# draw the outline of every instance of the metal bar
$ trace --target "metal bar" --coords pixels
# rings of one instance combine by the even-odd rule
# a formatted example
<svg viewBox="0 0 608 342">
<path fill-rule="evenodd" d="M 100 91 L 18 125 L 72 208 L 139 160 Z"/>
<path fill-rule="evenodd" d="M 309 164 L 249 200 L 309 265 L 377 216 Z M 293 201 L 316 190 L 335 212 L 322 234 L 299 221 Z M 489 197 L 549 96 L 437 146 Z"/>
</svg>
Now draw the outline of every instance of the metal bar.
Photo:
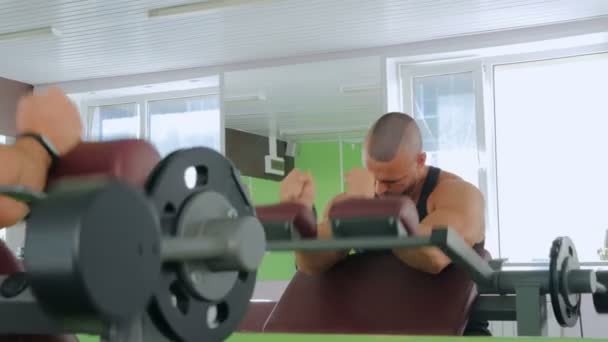
<svg viewBox="0 0 608 342">
<path fill-rule="evenodd" d="M 518 286 L 516 290 L 516 309 L 518 336 L 547 336 L 547 305 L 545 296 L 541 295 L 539 286 L 525 284 L 524 285 Z"/>
<path fill-rule="evenodd" d="M 516 321 L 516 297 L 512 295 L 505 296 L 489 295 L 481 295 L 475 301 L 471 315 L 472 318 L 491 321 Z"/>
<path fill-rule="evenodd" d="M 337 250 L 366 249 L 370 250 L 377 249 L 411 248 L 431 246 L 430 238 L 426 237 L 419 237 L 397 238 L 393 237 L 387 238 L 379 238 L 367 237 L 365 238 L 345 238 L 325 240 L 307 239 L 291 241 L 271 241 L 267 242 L 267 250 L 274 251 L 320 251 Z"/>
<path fill-rule="evenodd" d="M 549 264 L 548 262 L 506 262 L 502 265 L 505 267 L 536 267 L 534 268 L 542 267 L 546 267 L 548 270 Z M 608 261 L 602 261 L 598 262 L 581 262 L 578 264 L 582 267 L 608 267 Z"/>
<path fill-rule="evenodd" d="M 549 276 L 548 271 L 540 270 L 531 270 L 527 271 L 496 271 L 494 282 L 488 286 L 480 286 L 479 289 L 480 293 L 497 294 L 513 294 L 516 292 L 516 288 L 523 283 L 533 285 L 538 287 L 541 294 L 547 293 L 549 288 Z"/>
<path fill-rule="evenodd" d="M 226 254 L 228 251 L 227 240 L 211 236 L 206 236 L 203 238 L 163 238 L 161 245 L 161 254 L 163 261 L 168 262 L 173 261 L 196 260 L 202 260 L 216 258 Z"/>
<path fill-rule="evenodd" d="M 451 259 L 453 263 L 462 268 L 469 273 L 474 281 L 478 284 L 484 286 L 490 286 L 494 280 L 495 272 L 487 261 L 483 260 L 470 246 L 469 247 L 459 235 L 449 228 L 443 228 L 441 229 L 434 229 L 430 238 L 433 245 L 437 246 Z"/>
<path fill-rule="evenodd" d="M 28 287 L 23 292 L 11 298 L 7 298 L 0 296 L 0 330 L 0 335 L 20 334 L 33 335 L 56 335 L 68 333 L 78 333 L 99 334 L 104 330 L 101 322 L 79 317 L 68 318 L 64 317 L 60 319 L 50 316 L 39 304 Z M 7 276 L 0 276 L 0 284 L 4 282 Z"/>
<path fill-rule="evenodd" d="M 567 287 L 570 293 L 594 293 L 598 290 L 598 285 L 597 278 L 594 270 L 589 270 L 573 269 L 568 272 L 567 277 Z M 547 271 L 547 278 L 549 277 Z"/>
</svg>

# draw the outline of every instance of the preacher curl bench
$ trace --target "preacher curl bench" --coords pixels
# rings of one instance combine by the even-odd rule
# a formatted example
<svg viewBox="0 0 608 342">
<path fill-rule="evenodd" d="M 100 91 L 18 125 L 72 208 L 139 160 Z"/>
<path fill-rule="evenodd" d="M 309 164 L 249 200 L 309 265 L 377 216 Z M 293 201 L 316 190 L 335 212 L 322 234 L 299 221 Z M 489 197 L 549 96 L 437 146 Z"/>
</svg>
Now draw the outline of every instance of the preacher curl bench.
<svg viewBox="0 0 608 342">
<path fill-rule="evenodd" d="M 377 252 L 351 255 L 324 274 L 313 277 L 297 272 L 267 319 L 262 330 L 266 332 L 319 333 L 336 333 L 455 336 L 462 335 L 468 320 L 473 317 L 489 321 L 517 321 L 518 336 L 547 336 L 547 296 L 549 296 L 557 322 L 563 327 L 571 327 L 578 323 L 582 293 L 592 294 L 596 312 L 604 314 L 608 312 L 608 271 L 581 270 L 575 248 L 568 236 L 556 238 L 549 251 L 550 261 L 549 270 L 507 271 L 502 269 L 503 260 L 492 260 L 488 251 L 469 248 L 461 238 L 448 228 L 434 230 L 431 236 L 420 237 L 406 220 L 407 201 L 398 198 L 372 199 L 356 199 L 338 203 L 330 211 L 334 240 L 321 241 L 308 238 L 316 235 L 316 224 L 309 209 L 292 204 L 281 204 L 258 208 L 258 216 L 266 228 L 267 250 L 320 250 L 360 248 Z M 389 251 L 393 248 L 413 248 L 433 245 L 439 248 L 454 262 L 439 275 L 430 275 L 416 270 L 402 263 Z"/>
<path fill-rule="evenodd" d="M 110 150 L 122 155 L 126 145 L 139 144 L 140 148 L 131 157 L 145 160 L 125 168 L 131 158 L 115 158 L 122 161 L 99 166 L 100 170 L 89 169 L 76 162 L 52 181 L 45 194 L 34 194 L 23 188 L 3 187 L 0 193 L 20 199 L 31 198 L 22 269 L 16 269 L 0 279 L 0 336 L 51 336 L 46 341 L 77 333 L 100 334 L 103 340 L 115 342 L 223 341 L 239 326 L 249 307 L 258 267 L 265 250 L 317 250 L 362 248 L 380 251 L 396 247 L 438 246 L 453 260 L 454 265 L 437 277 L 408 271 L 389 254 L 375 253 L 349 258 L 320 278 L 296 276 L 268 319 L 265 331 L 301 330 L 307 332 L 348 330 L 348 324 L 380 330 L 384 333 L 458 335 L 470 314 L 482 314 L 491 319 L 517 319 L 521 335 L 542 335 L 542 297 L 549 293 L 567 325 L 577 318 L 580 293 L 595 293 L 597 311 L 605 312 L 605 286 L 597 281 L 598 273 L 578 269 L 575 250 L 566 238 L 558 239 L 552 248 L 551 270 L 540 272 L 505 272 L 469 248 L 449 229 L 438 229 L 429 237 L 419 237 L 402 217 L 403 203 L 398 200 L 345 201 L 335 206 L 331 213 L 335 239 L 330 241 L 315 241 L 315 225 L 310 212 L 298 206 L 284 205 L 254 209 L 240 181 L 238 170 L 219 153 L 205 148 L 196 148 L 177 151 L 157 162 L 158 155 L 143 142 L 124 141 L 80 146 L 73 156 L 89 148 L 109 148 L 105 153 L 97 153 L 95 160 L 104 159 Z M 455 281 L 459 286 L 450 285 L 450 304 L 416 312 L 406 303 L 416 303 L 395 285 L 362 295 L 359 287 L 371 291 L 370 284 L 387 284 L 396 279 L 392 284 L 418 284 L 418 293 L 442 290 L 440 281 Z M 192 166 L 198 174 L 195 187 L 187 187 L 183 173 Z M 335 325 L 318 327 L 304 322 L 314 316 L 328 318 Z M 298 281 L 314 285 L 300 287 L 298 307 L 288 305 Z M 442 327 L 434 328 L 424 323 L 423 315 L 433 315 Z M 408 325 L 404 313 L 421 316 Z M 292 326 L 283 330 L 280 320 L 291 322 Z M 301 310 L 295 328 L 294 309 Z M 143 166 L 138 172 L 130 172 L 136 166 Z M 92 154 L 81 153 L 79 159 Z"/>
</svg>

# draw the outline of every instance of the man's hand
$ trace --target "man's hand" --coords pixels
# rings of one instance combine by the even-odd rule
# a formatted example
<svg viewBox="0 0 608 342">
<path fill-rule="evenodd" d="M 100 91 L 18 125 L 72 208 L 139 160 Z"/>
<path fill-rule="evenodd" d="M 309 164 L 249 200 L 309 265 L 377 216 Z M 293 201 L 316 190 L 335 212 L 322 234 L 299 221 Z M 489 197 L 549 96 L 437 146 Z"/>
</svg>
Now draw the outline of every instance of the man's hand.
<svg viewBox="0 0 608 342">
<path fill-rule="evenodd" d="M 65 154 L 77 145 L 81 141 L 82 127 L 82 122 L 78 111 L 76 107 L 64 93 L 59 88 L 50 88 L 46 94 L 25 96 L 20 100 L 16 117 L 17 131 L 21 133 L 27 132 L 40 134 L 46 137 L 56 149 L 60 155 Z"/>
<path fill-rule="evenodd" d="M 372 173 L 366 169 L 362 168 L 354 168 L 346 174 L 345 180 L 347 188 L 346 193 L 350 195 L 355 197 L 372 198 L 375 196 L 375 179 Z"/>
<path fill-rule="evenodd" d="M 280 202 L 294 202 L 302 204 L 310 208 L 313 207 L 315 196 L 315 190 L 313 178 L 310 172 L 302 172 L 299 170 L 294 168 L 284 179 L 281 183 L 280 192 Z"/>
</svg>

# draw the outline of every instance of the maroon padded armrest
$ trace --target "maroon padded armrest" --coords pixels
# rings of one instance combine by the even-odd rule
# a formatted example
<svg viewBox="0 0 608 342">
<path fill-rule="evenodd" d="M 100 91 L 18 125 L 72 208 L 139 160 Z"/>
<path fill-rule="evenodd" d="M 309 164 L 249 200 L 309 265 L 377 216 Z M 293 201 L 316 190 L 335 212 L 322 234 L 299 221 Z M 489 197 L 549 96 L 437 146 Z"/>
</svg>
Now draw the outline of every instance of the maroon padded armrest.
<svg viewBox="0 0 608 342">
<path fill-rule="evenodd" d="M 329 214 L 330 219 L 343 219 L 370 218 L 399 217 L 402 224 L 408 235 L 415 235 L 415 229 L 419 222 L 416 205 L 412 200 L 404 196 L 398 197 L 386 197 L 371 199 L 349 199 L 335 203 L 331 208 Z"/>
<path fill-rule="evenodd" d="M 291 222 L 298 231 L 301 237 L 308 238 L 313 238 L 317 236 L 317 227 L 315 215 L 312 210 L 303 205 L 295 203 L 280 203 L 282 204 L 256 207 L 256 214 L 261 223 L 268 222 Z"/>
<path fill-rule="evenodd" d="M 463 334 L 472 305 L 477 295 L 477 287 L 465 272 L 452 265 L 438 275 L 432 275 L 415 270 L 405 265 L 389 252 L 377 252 L 351 255 L 328 271 L 320 276 L 309 276 L 299 272 L 294 276 L 266 323 L 264 332 L 361 334 L 419 335 L 456 336 Z"/>
<path fill-rule="evenodd" d="M 0 240 L 0 275 L 8 275 L 16 272 L 23 271 L 23 266 L 16 257 L 13 253 L 6 245 L 4 241 Z"/>
<path fill-rule="evenodd" d="M 239 332 L 262 332 L 265 324 L 268 318 L 275 306 L 277 302 L 250 302 L 247 312 L 238 329 Z"/>
<path fill-rule="evenodd" d="M 117 178 L 135 186 L 143 186 L 152 170 L 160 160 L 160 156 L 156 149 L 149 143 L 143 140 L 130 139 L 104 142 L 81 142 L 74 150 L 62 157 L 50 176 L 47 182 L 49 186 L 63 178 L 70 177 L 100 177 Z"/>
</svg>

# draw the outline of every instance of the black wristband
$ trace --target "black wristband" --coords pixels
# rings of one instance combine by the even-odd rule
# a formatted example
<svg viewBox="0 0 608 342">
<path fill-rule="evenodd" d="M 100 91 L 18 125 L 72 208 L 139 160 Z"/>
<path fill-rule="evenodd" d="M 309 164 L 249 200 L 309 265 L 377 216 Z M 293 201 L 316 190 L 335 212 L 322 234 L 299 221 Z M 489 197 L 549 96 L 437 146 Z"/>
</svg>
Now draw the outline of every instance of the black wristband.
<svg viewBox="0 0 608 342">
<path fill-rule="evenodd" d="M 16 139 L 23 138 L 31 138 L 35 140 L 46 150 L 49 155 L 51 159 L 51 163 L 50 170 L 54 168 L 58 161 L 60 157 L 58 152 L 52 144 L 47 138 L 40 134 L 34 133 L 29 133 L 28 132 L 17 135 Z"/>
</svg>

